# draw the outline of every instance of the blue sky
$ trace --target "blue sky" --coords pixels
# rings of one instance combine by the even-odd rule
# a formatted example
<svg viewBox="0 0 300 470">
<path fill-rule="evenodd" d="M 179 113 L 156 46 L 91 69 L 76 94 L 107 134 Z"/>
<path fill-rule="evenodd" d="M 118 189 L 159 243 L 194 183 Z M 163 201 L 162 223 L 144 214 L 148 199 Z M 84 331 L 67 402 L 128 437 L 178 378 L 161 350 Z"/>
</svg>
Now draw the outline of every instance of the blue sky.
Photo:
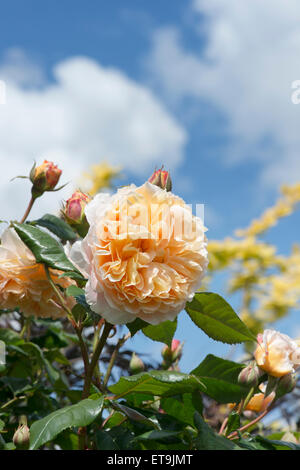
<svg viewBox="0 0 300 470">
<path fill-rule="evenodd" d="M 104 158 L 123 167 L 128 181 L 140 184 L 149 176 L 153 167 L 164 163 L 173 175 L 174 190 L 189 203 L 204 203 L 206 207 L 206 221 L 209 238 L 222 238 L 233 233 L 236 228 L 245 226 L 276 199 L 280 183 L 300 181 L 300 107 L 291 102 L 291 83 L 300 78 L 300 8 L 296 0 L 219 0 L 159 1 L 136 0 L 92 1 L 64 0 L 59 1 L 13 0 L 1 5 L 0 79 L 7 84 L 7 103 L 0 106 L 0 159 L 7 162 L 8 173 L 0 174 L 1 196 L 7 198 L 3 218 L 12 212 L 18 218 L 29 190 L 24 182 L 7 183 L 12 176 L 26 172 L 34 158 L 53 159 L 63 167 L 66 180 L 78 178 L 83 168 Z M 180 338 L 186 341 L 189 358 L 182 365 L 195 364 L 208 352 L 227 353 L 227 349 L 210 341 L 193 327 L 187 319 L 182 318 L 178 332 Z M 300 217 L 297 213 L 272 230 L 267 239 L 279 246 L 282 253 L 288 253 L 292 242 L 298 241 Z M 60 195 L 41 203 L 35 214 L 43 210 L 57 210 Z M 294 314 L 293 319 L 282 323 L 285 332 L 290 333 L 298 318 Z M 215 289 L 222 291 L 222 282 L 215 284 Z M 69 188 L 62 195 L 67 198 Z"/>
</svg>

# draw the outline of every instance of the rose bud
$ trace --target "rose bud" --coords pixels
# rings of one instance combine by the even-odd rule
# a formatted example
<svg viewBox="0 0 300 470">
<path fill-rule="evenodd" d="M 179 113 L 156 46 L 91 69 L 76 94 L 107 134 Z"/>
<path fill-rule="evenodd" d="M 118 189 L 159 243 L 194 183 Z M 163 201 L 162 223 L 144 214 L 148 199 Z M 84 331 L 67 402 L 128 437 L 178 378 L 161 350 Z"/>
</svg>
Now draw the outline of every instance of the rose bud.
<svg viewBox="0 0 300 470">
<path fill-rule="evenodd" d="M 258 381 L 261 376 L 263 375 L 263 371 L 258 367 L 255 361 L 252 361 L 249 365 L 244 368 L 243 368 L 238 377 L 238 381 L 239 383 L 250 387 L 254 387 L 258 385 Z"/>
<path fill-rule="evenodd" d="M 91 198 L 86 194 L 78 190 L 74 192 L 72 196 L 67 200 L 63 211 L 63 215 L 70 225 L 77 224 L 81 224 L 85 217 L 85 213 L 84 213 L 86 205 L 90 202 Z"/>
<path fill-rule="evenodd" d="M 44 160 L 43 164 L 33 167 L 30 174 L 30 179 L 33 184 L 32 193 L 34 197 L 38 197 L 42 195 L 46 191 L 53 191 L 58 182 L 62 172 L 54 163 Z"/>
<path fill-rule="evenodd" d="M 172 189 L 172 183 L 169 172 L 162 169 L 163 167 L 159 170 L 155 170 L 151 177 L 147 180 L 151 183 L 167 191 L 171 191 Z"/>
<path fill-rule="evenodd" d="M 171 349 L 169 346 L 165 345 L 162 350 L 161 353 L 164 360 L 166 364 L 171 364 L 177 360 L 181 358 L 182 354 L 183 342 L 182 344 L 179 340 L 173 339 L 171 345 Z"/>
<path fill-rule="evenodd" d="M 13 438 L 13 442 L 18 449 L 20 449 L 25 450 L 29 448 L 30 433 L 29 429 L 27 425 L 27 420 L 25 416 L 21 416 L 20 421 L 20 423 L 17 429 L 14 434 Z"/>
<path fill-rule="evenodd" d="M 91 198 L 86 194 L 78 190 L 79 191 L 74 192 L 72 196 L 67 200 L 64 207 L 61 212 L 63 217 L 69 225 L 70 225 L 78 232 L 80 236 L 84 237 L 88 231 L 89 225 L 86 218 L 85 213 L 85 208 L 87 204 L 91 201 Z"/>
<path fill-rule="evenodd" d="M 295 374 L 290 373 L 280 378 L 278 382 L 276 391 L 277 395 L 277 397 L 280 397 L 284 395 L 293 391 L 296 386 L 297 380 Z"/>
<path fill-rule="evenodd" d="M 131 374 L 137 374 L 144 371 L 145 367 L 145 366 L 142 360 L 137 356 L 135 352 L 133 352 L 129 365 L 129 367 Z"/>
</svg>

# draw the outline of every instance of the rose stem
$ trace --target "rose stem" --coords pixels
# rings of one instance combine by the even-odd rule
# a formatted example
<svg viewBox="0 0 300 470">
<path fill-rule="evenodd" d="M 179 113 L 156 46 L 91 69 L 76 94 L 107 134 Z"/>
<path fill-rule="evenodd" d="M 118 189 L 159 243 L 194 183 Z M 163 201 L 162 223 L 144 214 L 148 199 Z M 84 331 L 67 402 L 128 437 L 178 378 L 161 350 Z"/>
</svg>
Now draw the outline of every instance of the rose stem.
<svg viewBox="0 0 300 470">
<path fill-rule="evenodd" d="M 31 198 L 29 204 L 25 212 L 25 213 L 20 222 L 21 224 L 24 223 L 28 216 L 32 208 L 36 198 L 32 197 Z"/>
</svg>

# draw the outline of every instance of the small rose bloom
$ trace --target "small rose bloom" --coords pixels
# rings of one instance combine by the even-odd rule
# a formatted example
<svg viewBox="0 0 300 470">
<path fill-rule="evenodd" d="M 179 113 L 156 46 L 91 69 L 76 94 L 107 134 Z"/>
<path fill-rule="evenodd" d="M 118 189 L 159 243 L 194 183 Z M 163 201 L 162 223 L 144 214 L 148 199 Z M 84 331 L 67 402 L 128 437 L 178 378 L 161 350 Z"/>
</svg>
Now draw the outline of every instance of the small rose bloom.
<svg viewBox="0 0 300 470">
<path fill-rule="evenodd" d="M 92 309 L 113 324 L 124 324 L 139 318 L 153 325 L 169 320 L 173 320 L 200 287 L 208 262 L 206 245 L 205 228 L 201 219 L 192 215 L 190 209 L 181 198 L 146 181 L 140 188 L 133 185 L 119 189 L 115 195 L 99 193 L 86 207 L 85 212 L 90 228 L 85 238 L 73 245 L 69 253 L 71 259 L 88 279 L 85 289 L 86 298 Z"/>
<path fill-rule="evenodd" d="M 245 410 L 260 413 L 264 412 L 270 405 L 273 401 L 276 395 L 274 391 L 270 393 L 266 398 L 265 395 L 265 386 L 261 385 L 260 388 L 263 392 L 255 394 L 254 395 L 246 406 Z"/>
<path fill-rule="evenodd" d="M 3 233 L 1 238 L 0 253 L 0 308 L 5 309 L 14 309 L 18 307 L 25 316 L 48 317 L 57 318 L 65 316 L 65 312 L 58 304 L 59 300 L 50 285 L 45 272 L 43 265 L 37 263 L 33 254 L 23 242 L 13 228 L 8 228 Z M 59 278 L 61 271 L 50 269 L 50 273 L 51 277 L 56 284 L 64 288 L 76 283 L 69 278 Z M 70 308 L 75 304 L 71 297 L 66 297 L 66 302 Z"/>
<path fill-rule="evenodd" d="M 258 344 L 254 355 L 258 366 L 270 375 L 276 377 L 280 377 L 294 372 L 299 365 L 300 349 L 296 343 L 288 336 L 271 329 L 267 329 L 257 337 Z"/>
<path fill-rule="evenodd" d="M 274 391 L 270 393 L 266 398 L 265 395 L 266 385 L 262 384 L 258 387 L 261 391 L 261 392 L 254 394 L 246 406 L 244 411 L 250 411 L 258 413 L 261 413 L 267 409 L 273 401 L 276 395 Z M 236 405 L 235 403 L 230 403 L 229 406 L 232 410 Z"/>
<path fill-rule="evenodd" d="M 36 191 L 42 193 L 46 191 L 53 190 L 57 184 L 60 178 L 62 171 L 52 162 L 45 160 L 42 164 L 34 168 L 31 173 L 30 178 Z"/>
</svg>

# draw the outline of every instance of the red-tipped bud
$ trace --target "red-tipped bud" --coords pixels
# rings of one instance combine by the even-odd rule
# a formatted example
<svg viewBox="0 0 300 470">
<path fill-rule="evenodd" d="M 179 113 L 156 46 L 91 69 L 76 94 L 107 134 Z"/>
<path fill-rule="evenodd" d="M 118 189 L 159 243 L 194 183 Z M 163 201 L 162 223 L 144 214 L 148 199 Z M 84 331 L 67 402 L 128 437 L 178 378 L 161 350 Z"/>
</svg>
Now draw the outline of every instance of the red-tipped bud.
<svg viewBox="0 0 300 470">
<path fill-rule="evenodd" d="M 85 216 L 85 209 L 86 205 L 90 202 L 91 198 L 86 194 L 78 190 L 67 200 L 65 205 L 62 211 L 62 215 L 65 219 L 69 225 L 73 226 L 74 229 L 78 232 L 80 236 L 84 237 L 89 229 L 89 225 Z"/>
<path fill-rule="evenodd" d="M 143 362 L 140 358 L 141 357 L 137 356 L 135 352 L 133 352 L 129 365 L 130 370 L 131 374 L 137 374 L 144 371 L 145 367 L 144 363 Z"/>
<path fill-rule="evenodd" d="M 169 172 L 164 170 L 162 168 L 158 170 L 155 170 L 151 177 L 147 180 L 151 183 L 167 191 L 171 191 L 172 189 L 172 183 Z"/>
<path fill-rule="evenodd" d="M 20 423 L 17 429 L 14 434 L 13 438 L 13 442 L 18 449 L 27 450 L 29 447 L 30 433 L 29 429 L 27 425 L 27 420 L 25 416 L 21 416 L 20 421 Z"/>
<path fill-rule="evenodd" d="M 171 349 L 169 346 L 165 345 L 162 350 L 161 353 L 164 360 L 166 364 L 171 364 L 180 359 L 182 355 L 183 344 L 179 340 L 173 339 L 171 345 Z"/>
<path fill-rule="evenodd" d="M 65 206 L 63 210 L 63 214 L 65 218 L 70 225 L 77 224 L 81 224 L 85 216 L 85 209 L 86 205 L 90 202 L 91 198 L 84 193 L 80 191 L 76 191 L 66 202 Z"/>
<path fill-rule="evenodd" d="M 32 190 L 32 194 L 36 197 L 40 196 L 46 191 L 52 191 L 57 184 L 60 178 L 62 171 L 52 162 L 44 160 L 43 164 L 36 167 L 35 164 L 32 169 L 30 175 L 30 179 L 33 184 Z"/>
<path fill-rule="evenodd" d="M 255 361 L 252 361 L 249 365 L 244 368 L 243 368 L 238 377 L 238 382 L 243 385 L 251 387 L 254 387 L 258 385 L 259 378 L 263 375 L 263 371 L 260 370 Z"/>
</svg>

